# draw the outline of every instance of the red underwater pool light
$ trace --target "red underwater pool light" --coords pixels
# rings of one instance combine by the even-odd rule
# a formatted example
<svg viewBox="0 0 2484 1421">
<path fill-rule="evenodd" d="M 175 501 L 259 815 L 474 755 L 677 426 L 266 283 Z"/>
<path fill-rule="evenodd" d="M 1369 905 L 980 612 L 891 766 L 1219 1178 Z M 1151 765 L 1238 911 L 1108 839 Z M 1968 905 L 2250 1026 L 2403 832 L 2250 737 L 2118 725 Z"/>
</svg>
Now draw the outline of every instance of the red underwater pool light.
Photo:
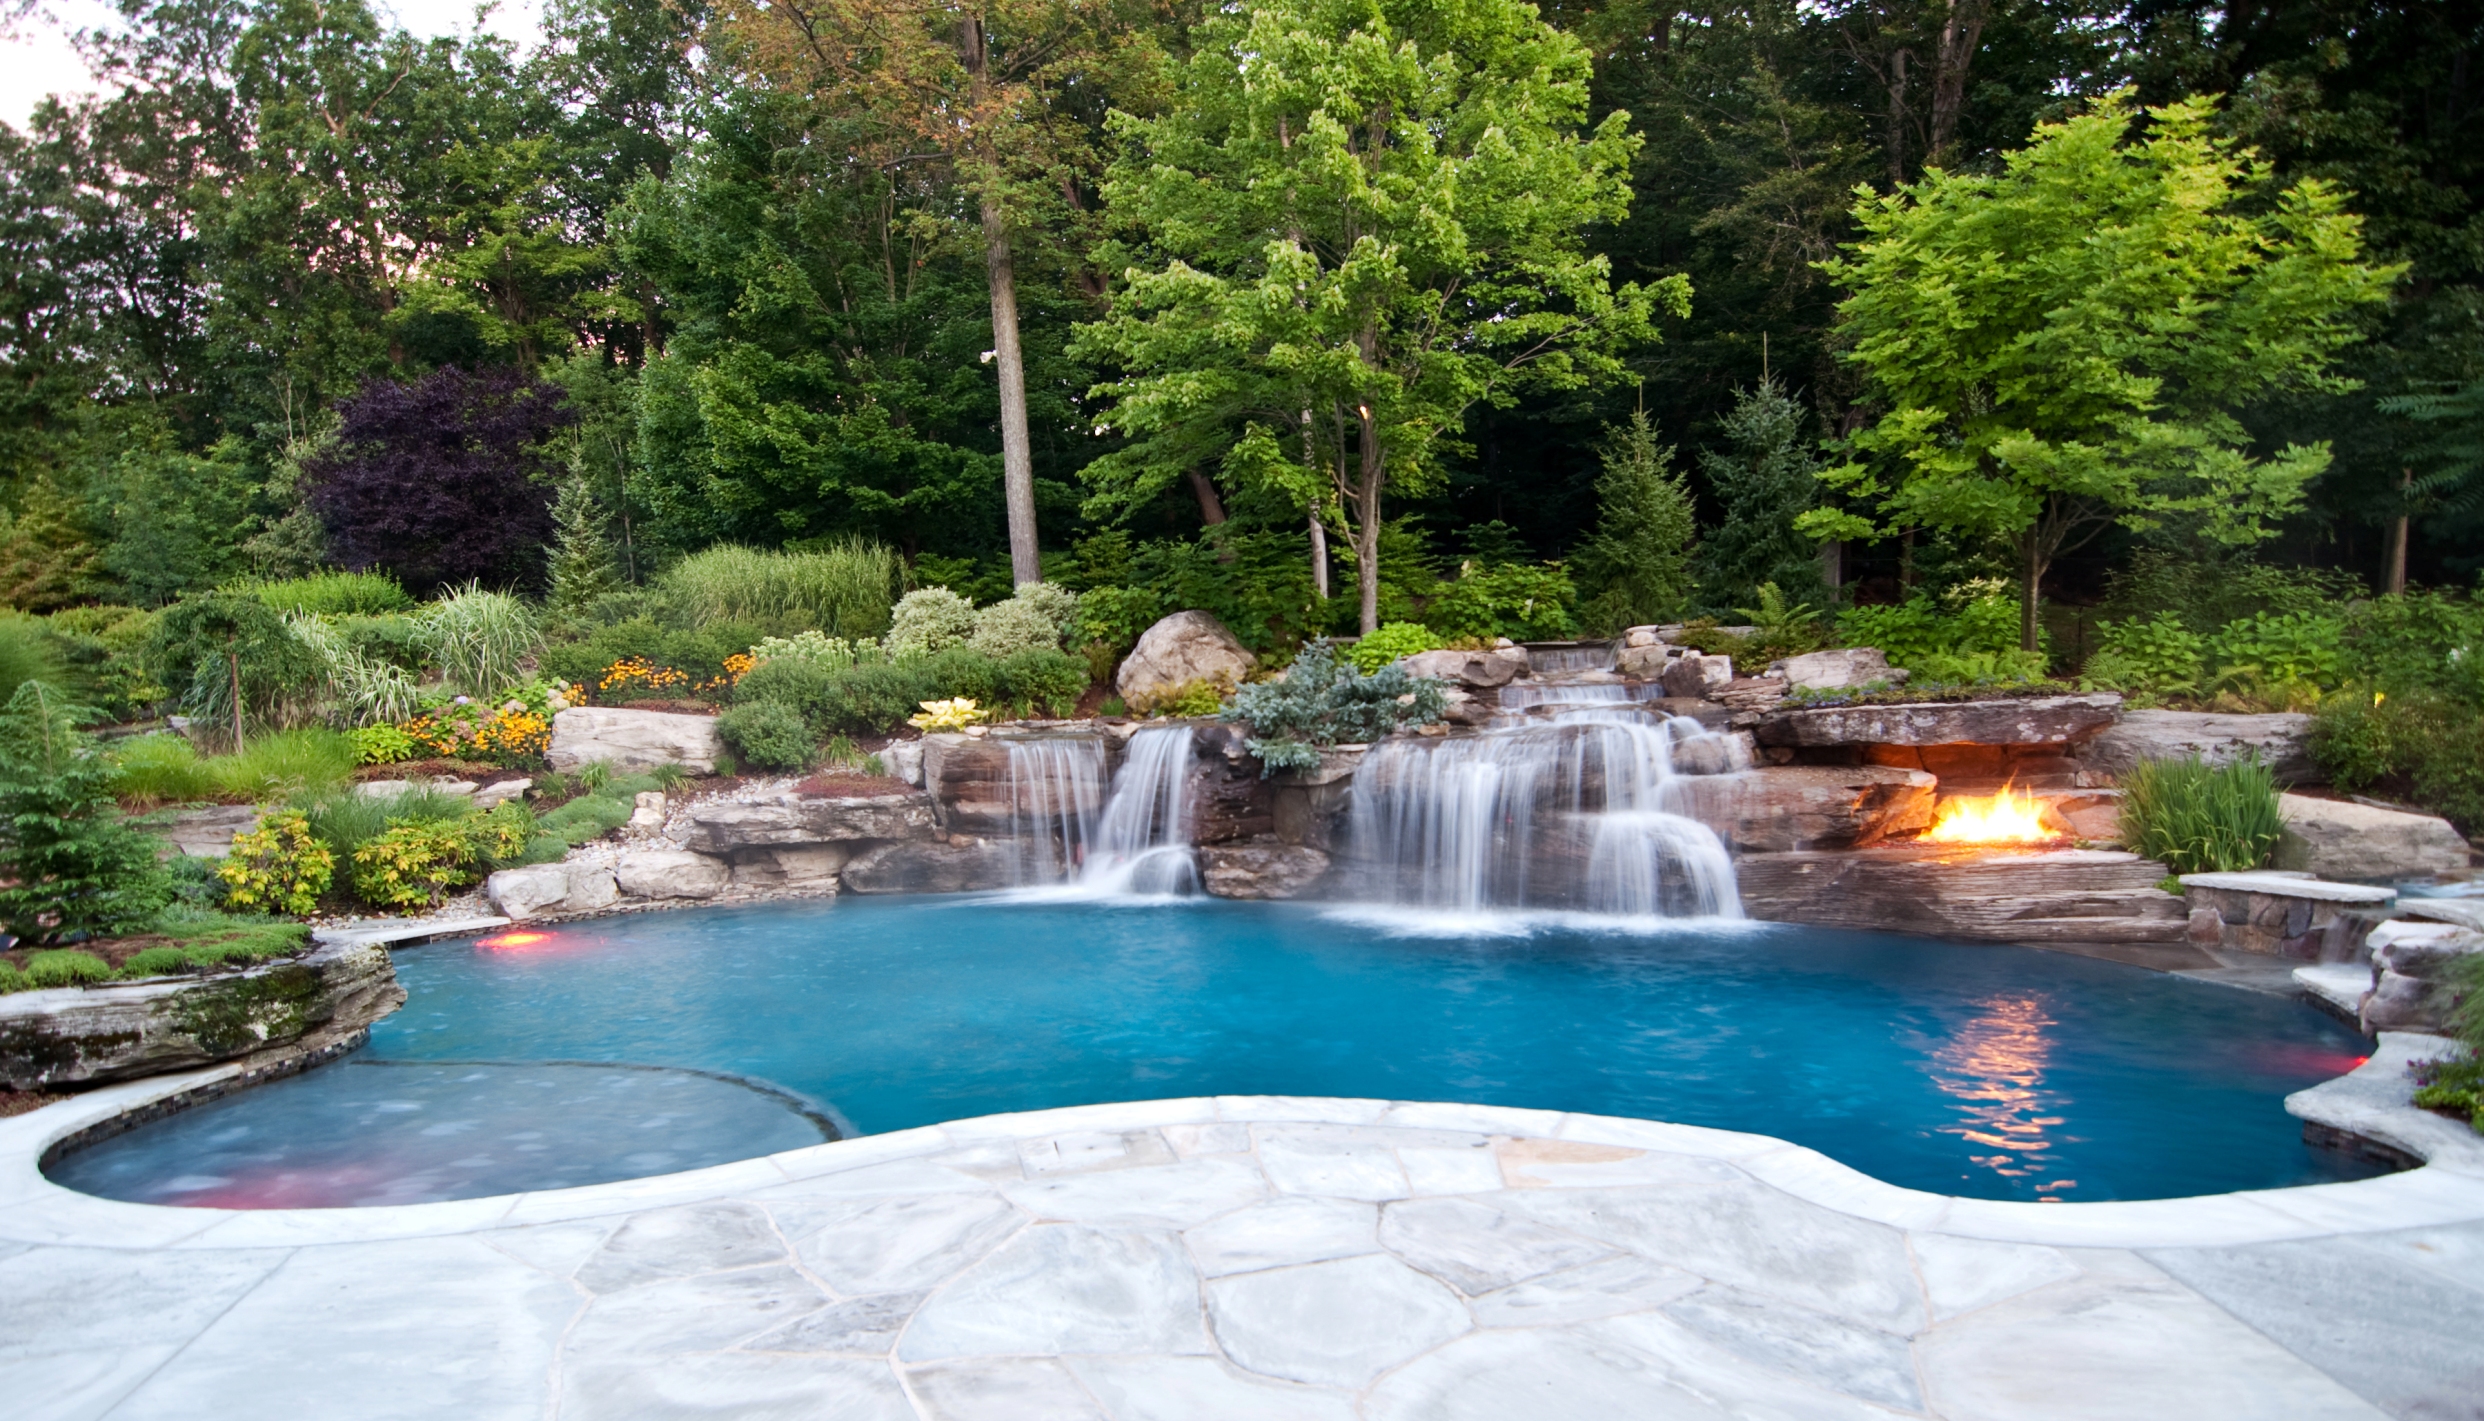
<svg viewBox="0 0 2484 1421">
<path fill-rule="evenodd" d="M 478 946 L 496 950 L 522 950 L 553 941 L 554 935 L 547 932 L 520 930 L 478 940 Z"/>
</svg>

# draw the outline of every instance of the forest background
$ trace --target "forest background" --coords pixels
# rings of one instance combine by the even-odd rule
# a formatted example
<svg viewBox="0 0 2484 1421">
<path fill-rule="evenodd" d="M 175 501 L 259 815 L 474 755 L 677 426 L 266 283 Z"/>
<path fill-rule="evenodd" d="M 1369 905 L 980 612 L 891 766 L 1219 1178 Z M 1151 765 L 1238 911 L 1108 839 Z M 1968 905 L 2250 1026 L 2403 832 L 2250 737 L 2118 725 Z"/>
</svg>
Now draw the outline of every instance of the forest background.
<svg viewBox="0 0 2484 1421">
<path fill-rule="evenodd" d="M 1145 587 L 1148 610 L 1207 606 L 1263 650 L 1358 627 L 1354 600 L 1321 584 L 1356 561 L 1341 509 L 1306 524 L 1302 502 L 1212 450 L 1166 477 L 1130 478 L 1135 437 L 1110 417 L 1135 373 L 1105 329 L 1148 242 L 1107 198 L 1136 122 L 1165 123 L 1210 10 L 1130 0 L 911 8 L 894 0 L 708 7 L 700 0 L 555 0 L 539 47 L 392 32 L 359 0 L 125 0 L 121 28 L 82 41 L 102 93 L 40 106 L 24 132 L 0 131 L 0 601 L 36 613 L 96 602 L 153 608 L 211 587 L 341 564 L 379 567 L 424 596 L 469 579 L 541 594 L 554 577 L 555 511 L 606 540 L 623 586 L 720 542 L 804 551 L 868 537 L 898 550 L 913 582 L 998 600 L 1029 570 L 1010 559 L 1008 486 L 1025 487 L 1044 578 L 1076 588 Z M 1825 562 L 1787 529 L 1880 411 L 1840 324 L 1835 259 L 1863 234 L 1857 188 L 1884 195 L 1933 171 L 1991 173 L 2036 130 L 2131 88 L 2143 105 L 2206 98 L 2213 132 L 2256 149 L 2276 185 L 2321 178 L 2361 220 L 2366 260 L 2404 270 L 2356 321 L 2330 382 L 2226 409 L 2260 454 L 2325 441 L 2334 459 L 2256 546 L 2210 536 L 2200 517 L 2100 524 L 2045 571 L 2045 639 L 2057 672 L 2085 661 L 2099 617 L 2183 607 L 2203 589 L 2316 587 L 2331 596 L 2473 582 L 2484 563 L 2476 448 L 2484 361 L 2484 121 L 2477 118 L 2479 7 L 2431 3 L 2087 4 L 2037 0 L 1835 0 L 1697 8 L 1641 3 L 1543 7 L 1592 64 L 1586 130 L 1626 112 L 1626 191 L 1579 227 L 1584 258 L 1608 263 L 1613 287 L 1689 294 L 1648 306 L 1646 338 L 1614 345 L 1610 368 L 1463 404 L 1419 479 L 1394 486 L 1377 539 L 1383 621 L 1413 617 L 1478 568 L 1517 568 L 1490 595 L 1525 604 L 1558 582 L 1585 631 L 1646 605 L 1616 550 L 1616 466 L 1679 476 L 1704 546 L 1655 600 L 1737 621 L 1765 581 L 1812 607 L 1885 604 L 2015 572 L 2006 539 L 1933 526 L 1837 544 Z M 398 450 L 397 484 L 320 495 L 350 446 Z M 994 330 L 995 250 L 1013 267 L 1015 341 Z"/>
</svg>

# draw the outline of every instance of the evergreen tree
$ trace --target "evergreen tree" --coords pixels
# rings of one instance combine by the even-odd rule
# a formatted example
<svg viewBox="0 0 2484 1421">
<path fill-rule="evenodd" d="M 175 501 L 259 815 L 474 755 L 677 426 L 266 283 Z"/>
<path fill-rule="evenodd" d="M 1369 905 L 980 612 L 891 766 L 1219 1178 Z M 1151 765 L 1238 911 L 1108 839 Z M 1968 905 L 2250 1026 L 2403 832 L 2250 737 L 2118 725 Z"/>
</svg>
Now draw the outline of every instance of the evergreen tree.
<svg viewBox="0 0 2484 1421">
<path fill-rule="evenodd" d="M 1722 510 L 1722 521 L 1703 538 L 1697 561 L 1699 584 L 1709 604 L 1728 607 L 1748 604 L 1763 584 L 1774 583 L 1792 600 L 1819 603 L 1823 592 L 1817 544 L 1794 526 L 1794 520 L 1817 504 L 1819 458 L 1801 439 L 1805 410 L 1771 377 L 1736 392 L 1734 409 L 1722 423 L 1732 452 L 1702 451 L 1700 469 Z"/>
<path fill-rule="evenodd" d="M 1674 448 L 1657 443 L 1654 428 L 1643 411 L 1633 413 L 1628 424 L 1613 427 L 1600 454 L 1605 468 L 1597 483 L 1599 512 L 1596 532 L 1573 556 L 1582 587 L 1592 590 L 1582 614 L 1589 633 L 1611 635 L 1629 626 L 1662 622 L 1681 614 L 1689 598 L 1695 526 L 1690 497 L 1681 474 L 1672 467 Z"/>
<path fill-rule="evenodd" d="M 9 885 L 0 889 L 0 925 L 22 940 L 43 943 L 78 933 L 120 931 L 148 919 L 169 901 L 169 881 L 157 858 L 155 838 L 127 823 L 112 794 L 113 768 L 75 726 L 80 716 L 54 686 L 29 680 L 0 711 L 0 871 Z"/>
<path fill-rule="evenodd" d="M 27 487 L 16 512 L 0 509 L 0 602 L 25 611 L 48 612 L 79 602 L 92 595 L 103 574 L 102 551 L 85 524 L 81 507 L 47 474 L 36 477 Z"/>
<path fill-rule="evenodd" d="M 609 531 L 609 518 L 583 476 L 573 475 L 563 486 L 552 511 L 555 528 L 550 560 L 550 606 L 556 614 L 579 614 L 596 599 L 621 588 Z"/>
</svg>

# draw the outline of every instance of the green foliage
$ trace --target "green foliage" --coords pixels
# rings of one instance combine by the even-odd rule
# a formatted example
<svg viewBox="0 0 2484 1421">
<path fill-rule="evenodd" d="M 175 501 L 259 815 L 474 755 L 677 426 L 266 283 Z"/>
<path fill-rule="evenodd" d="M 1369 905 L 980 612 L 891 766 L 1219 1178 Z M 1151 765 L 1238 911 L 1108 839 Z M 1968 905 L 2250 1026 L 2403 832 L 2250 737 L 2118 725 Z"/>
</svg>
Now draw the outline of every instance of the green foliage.
<svg viewBox="0 0 2484 1421">
<path fill-rule="evenodd" d="M 1817 650 L 1824 642 L 1824 628 L 1818 612 L 1809 604 L 1790 601 L 1775 582 L 1764 582 L 1755 589 L 1758 606 L 1733 609 L 1753 630 L 1745 639 L 1744 658 L 1755 668 L 1765 666 L 1768 662 Z"/>
<path fill-rule="evenodd" d="M 932 586 L 907 593 L 895 606 L 885 644 L 891 656 L 923 655 L 964 644 L 975 632 L 976 618 L 971 602 L 944 587 Z"/>
<path fill-rule="evenodd" d="M 1519 641 L 1561 640 L 1576 636 L 1579 626 L 1573 612 L 1578 596 L 1567 572 L 1558 564 L 1501 563 L 1482 567 L 1469 562 L 1458 579 L 1443 586 L 1425 609 L 1424 623 L 1447 640 L 1507 638 Z"/>
<path fill-rule="evenodd" d="M 581 771 L 578 781 L 582 792 L 537 818 L 538 848 L 530 850 L 530 857 L 558 858 L 561 851 L 603 837 L 627 822 L 634 811 L 636 794 L 663 787 L 655 776 L 593 776 Z M 588 770 L 601 770 L 602 766 L 589 766 Z"/>
<path fill-rule="evenodd" d="M 657 667 L 680 671 L 692 685 L 710 683 L 725 676 L 724 660 L 749 648 L 758 638 L 757 629 L 747 624 L 723 624 L 683 631 L 650 617 L 633 617 L 592 629 L 585 637 L 546 646 L 538 659 L 542 672 L 564 683 L 583 685 L 592 694 L 609 666 L 637 657 Z"/>
<path fill-rule="evenodd" d="M 43 944 L 67 935 L 113 933 L 152 915 L 170 899 L 170 884 L 156 857 L 156 840 L 124 819 L 113 796 L 113 768 L 76 727 L 80 714 L 51 686 L 33 680 L 20 686 L 0 712 L 0 879 L 0 927 L 24 941 Z"/>
<path fill-rule="evenodd" d="M 2126 845 L 2141 855 L 2164 863 L 2177 874 L 2258 869 L 2267 865 L 2284 829 L 2272 771 L 2251 757 L 2213 768 L 2193 756 L 2179 761 L 2145 761 L 2122 777 L 2121 837 Z"/>
<path fill-rule="evenodd" d="M 795 770 L 807 768 L 816 757 L 817 743 L 802 712 L 781 700 L 745 700 L 718 717 L 717 731 L 745 764 L 773 770 Z"/>
<path fill-rule="evenodd" d="M 1186 682 L 1147 702 L 1146 712 L 1150 717 L 1191 718 L 1214 716 L 1222 710 L 1229 695 L 1217 682 L 1204 679 Z"/>
<path fill-rule="evenodd" d="M 373 906 L 395 909 L 421 909 L 436 905 L 448 890 L 474 881 L 475 845 L 456 825 L 434 820 L 391 819 L 381 833 L 363 842 L 351 855 L 351 880 L 357 896 Z"/>
<path fill-rule="evenodd" d="M 1079 645 L 1100 645 L 1107 647 L 1115 660 L 1134 646 L 1140 636 L 1166 613 L 1162 599 L 1149 588 L 1111 585 L 1091 588 L 1081 595 L 1075 639 Z"/>
<path fill-rule="evenodd" d="M 2344 668 L 2340 619 L 2315 613 L 2298 612 L 2281 615 L 2263 614 L 2225 626 L 2209 644 L 2218 683 L 2263 686 L 2303 685 L 2325 691 L 2338 686 Z"/>
<path fill-rule="evenodd" d="M 360 760 L 353 737 L 316 728 L 263 735 L 238 754 L 200 756 L 187 739 L 174 735 L 149 735 L 118 742 L 109 753 L 115 793 L 122 799 L 145 805 L 214 800 L 257 800 L 319 793 L 346 780 Z"/>
<path fill-rule="evenodd" d="M 2444 1112 L 2466 1119 L 2477 1132 L 2484 1135 L 2484 1040 L 2483 1024 L 2470 1009 L 2484 999 L 2484 983 L 2472 966 L 2481 959 L 2471 953 L 2457 965 L 2460 979 L 2452 989 L 2460 994 L 2460 1006 L 2453 1010 L 2467 1015 L 2464 1027 L 2459 1033 L 2471 1050 L 2464 1058 L 2415 1062 L 2409 1067 L 2416 1084 L 2411 1102 L 2419 1108 Z"/>
<path fill-rule="evenodd" d="M 130 607 L 99 605 L 61 609 L 46 620 L 48 644 L 63 662 L 65 682 L 112 721 L 126 721 L 144 716 L 167 694 L 149 671 L 147 649 L 154 621 L 154 614 Z"/>
<path fill-rule="evenodd" d="M 1395 622 L 1385 624 L 1344 649 L 1346 659 L 1358 670 L 1367 676 L 1404 657 L 1442 648 L 1443 641 L 1431 628 L 1417 623 Z"/>
<path fill-rule="evenodd" d="M 975 625 L 966 645 L 984 656 L 998 658 L 1033 649 L 1060 650 L 1063 620 L 1058 602 L 1040 596 L 1031 600 L 1022 594 L 983 608 L 975 613 Z M 1071 624 L 1075 626 L 1075 596 L 1068 607 Z M 1029 584 L 1030 589 L 1045 584 Z"/>
<path fill-rule="evenodd" d="M 574 475 L 563 483 L 553 507 L 554 541 L 549 556 L 550 594 L 546 602 L 551 613 L 562 617 L 579 615 L 601 598 L 623 589 L 610 532 L 610 518 L 586 477 Z"/>
<path fill-rule="evenodd" d="M 2194 98 L 2141 112 L 2125 91 L 2080 117 L 2046 124 L 1995 173 L 1938 170 L 1888 196 L 1862 196 L 1853 211 L 1865 237 L 1827 270 L 1853 292 L 1838 308 L 1853 354 L 1886 412 L 1851 440 L 1858 459 L 1823 474 L 1845 505 L 1803 515 L 1802 526 L 1817 537 L 1870 538 L 1925 525 L 2013 541 L 2029 597 L 2066 541 L 2101 520 L 2139 528 L 2178 518 L 2211 542 L 2237 547 L 2262 540 L 2331 459 L 2327 445 L 2295 446 L 2259 460 L 2232 409 L 2281 392 L 2338 389 L 2329 364 L 2360 335 L 2356 308 L 2382 300 L 2399 271 L 2361 261 L 2361 225 L 2336 187 L 2312 179 L 2283 188 L 2210 129 L 2214 103 Z M 2022 649 L 2036 650 L 2034 607 L 2023 607 Z"/>
<path fill-rule="evenodd" d="M 2364 592 L 2352 576 L 2325 569 L 2275 566 L 2239 556 L 2193 553 L 2179 555 L 2163 547 L 2143 546 L 2134 552 L 2129 563 L 2111 575 L 2100 611 L 2107 620 L 2147 620 L 2168 613 L 2190 631 L 2205 638 L 2234 622 L 2263 614 L 2332 613 Z"/>
<path fill-rule="evenodd" d="M 66 682 L 66 670 L 57 645 L 42 621 L 22 614 L 0 612 L 0 697 L 14 695 L 17 688 L 31 681 L 42 681 L 58 687 Z"/>
<path fill-rule="evenodd" d="M 474 815 L 467 799 L 419 786 L 391 795 L 371 795 L 352 788 L 305 796 L 296 801 L 303 810 L 312 832 L 339 863 L 350 864 L 358 849 L 382 835 L 392 822 L 417 822 L 451 826 Z"/>
<path fill-rule="evenodd" d="M 542 634 L 532 609 L 507 593 L 485 591 L 475 582 L 449 592 L 425 610 L 421 618 L 434 662 L 452 690 L 478 698 L 493 697 L 526 678 L 525 664 L 542 645 Z"/>
<path fill-rule="evenodd" d="M 1612 427 L 1600 454 L 1604 470 L 1597 480 L 1598 521 L 1595 533 L 1579 548 L 1574 559 L 1580 581 L 1590 590 L 1585 619 L 1595 634 L 1611 636 L 1630 626 L 1668 622 L 1680 617 L 1689 600 L 1695 528 L 1689 491 L 1680 473 L 1672 467 L 1674 449 L 1657 443 L 1653 427 L 1643 411 L 1634 413 L 1627 425 Z"/>
<path fill-rule="evenodd" d="M 2023 679 L 2043 674 L 2044 662 L 2040 655 L 2018 657 L 2021 612 L 2018 599 L 1997 581 L 1977 580 L 1950 589 L 1937 599 L 1920 592 L 1904 604 L 1853 607 L 1838 617 L 1837 636 L 1844 645 L 1876 647 L 1886 652 L 1891 665 L 1915 671 L 1924 680 L 1966 679 L 1941 674 L 1988 664 L 1972 659 L 1984 654 L 1994 658 L 1989 664 Z"/>
<path fill-rule="evenodd" d="M 282 614 L 254 596 L 213 593 L 184 598 L 161 612 L 153 625 L 149 653 L 157 681 L 180 694 L 182 710 L 199 720 L 208 734 L 223 735 L 281 718 L 289 704 L 307 694 L 327 672 L 320 654 L 294 634 Z"/>
<path fill-rule="evenodd" d="M 333 718 L 358 726 L 392 723 L 410 718 L 421 708 L 422 693 L 412 672 L 389 656 L 365 653 L 360 643 L 373 637 L 357 638 L 340 623 L 321 617 L 295 613 L 286 618 L 289 632 L 318 658 L 324 692 Z"/>
<path fill-rule="evenodd" d="M 1008 707 L 1014 713 L 1056 718 L 1069 715 L 1089 685 L 1089 668 L 1085 659 L 1042 647 L 1012 654 L 998 660 L 994 703 Z"/>
<path fill-rule="evenodd" d="M 2311 755 L 2333 787 L 2350 792 L 2378 791 L 2441 813 L 2469 835 L 2484 833 L 2484 706 L 2430 689 L 2378 694 L 2359 687 L 2332 697 L 2321 704 L 2310 737 Z"/>
<path fill-rule="evenodd" d="M 357 762 L 365 765 L 397 763 L 414 757 L 417 747 L 411 735 L 393 725 L 370 725 L 356 728 L 347 734 L 354 747 Z"/>
<path fill-rule="evenodd" d="M 2341 632 L 2350 676 L 2388 693 L 2435 691 L 2474 706 L 2484 706 L 2484 599 L 2437 592 L 2378 597 L 2346 609 Z"/>
<path fill-rule="evenodd" d="M 881 649 L 871 641 L 854 642 L 828 636 L 816 631 L 807 631 L 790 638 L 765 637 L 750 648 L 750 656 L 759 664 L 780 660 L 797 660 L 832 669 L 854 665 L 859 661 L 880 659 Z"/>
<path fill-rule="evenodd" d="M 231 585 L 227 590 L 254 596 L 279 613 L 322 616 L 375 615 L 407 612 L 415 606 L 414 600 L 394 578 L 386 573 L 324 570 L 304 576 L 274 581 L 251 581 Z"/>
<path fill-rule="evenodd" d="M 1054 581 L 1023 584 L 1016 588 L 1012 599 L 1031 606 L 1050 618 L 1056 629 L 1055 648 L 1072 643 L 1080 625 L 1079 593 Z"/>
<path fill-rule="evenodd" d="M 1796 521 L 1819 503 L 1821 459 L 1801 437 L 1806 415 L 1801 405 L 1773 378 L 1736 391 L 1734 406 L 1721 425 L 1731 451 L 1705 450 L 1699 456 L 1699 468 L 1722 516 L 1701 538 L 1693 563 L 1704 600 L 1711 606 L 1736 606 L 1758 597 L 1762 586 L 1772 583 L 1796 600 L 1819 600 L 1824 593 L 1817 545 L 1800 531 Z"/>
<path fill-rule="evenodd" d="M 1241 687 L 1223 713 L 1224 719 L 1246 723 L 1249 729 L 1248 748 L 1263 761 L 1263 776 L 1284 769 L 1308 769 L 1318 765 L 1318 748 L 1332 745 L 1376 742 L 1402 726 L 1431 724 L 1445 716 L 1446 699 L 1439 681 L 1411 676 L 1400 666 L 1384 665 L 1368 676 L 1337 656 L 1333 644 L 1319 640 L 1305 647 L 1282 677 Z"/>
<path fill-rule="evenodd" d="M 892 603 L 902 585 L 903 569 L 896 555 L 884 545 L 850 539 L 811 551 L 769 551 L 725 543 L 688 555 L 664 571 L 656 585 L 683 625 L 699 626 L 725 622 L 755 626 L 774 636 L 815 629 L 847 640 L 876 637 L 889 628 Z"/>
<path fill-rule="evenodd" d="M 2096 690 L 2117 690 L 2142 694 L 2190 696 L 2199 693 L 2206 678 L 2208 640 L 2187 628 L 2172 612 L 2161 612 L 2146 620 L 2134 617 L 2118 622 L 2107 621 L 2099 625 L 2099 645 L 2082 670 L 2081 686 Z"/>
<path fill-rule="evenodd" d="M 52 950 L 31 953 L 23 975 L 29 986 L 38 989 L 97 984 L 110 980 L 114 974 L 103 960 L 87 952 L 75 950 Z"/>
<path fill-rule="evenodd" d="M 311 913 L 332 882 L 336 855 L 313 834 L 307 817 L 297 810 L 266 815 L 256 829 L 236 837 L 218 872 L 226 887 L 225 904 L 244 911 L 283 913 L 299 916 Z"/>
<path fill-rule="evenodd" d="M 1159 540 L 1142 546 L 1131 556 L 1132 581 L 1148 590 L 1165 610 L 1204 610 L 1228 628 L 1243 645 L 1259 655 L 1295 645 L 1322 628 L 1327 615 L 1352 616 L 1352 598 L 1341 598 L 1323 604 L 1316 596 L 1302 538 L 1293 531 L 1247 528 L 1230 521 L 1204 529 L 1194 541 Z M 1384 543 L 1383 564 L 1393 573 L 1401 546 L 1393 536 Z M 1411 616 L 1412 605 L 1401 600 L 1397 605 Z M 1429 572 L 1410 566 L 1428 581 Z"/>
</svg>

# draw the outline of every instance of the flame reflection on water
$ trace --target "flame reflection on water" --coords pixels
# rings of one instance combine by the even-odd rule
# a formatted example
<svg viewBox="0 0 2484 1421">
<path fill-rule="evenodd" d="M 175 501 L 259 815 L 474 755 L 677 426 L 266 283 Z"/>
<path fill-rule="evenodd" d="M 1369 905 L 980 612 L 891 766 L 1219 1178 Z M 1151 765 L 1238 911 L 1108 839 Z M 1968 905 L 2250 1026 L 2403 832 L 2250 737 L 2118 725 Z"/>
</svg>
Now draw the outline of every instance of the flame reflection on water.
<svg viewBox="0 0 2484 1421">
<path fill-rule="evenodd" d="M 2049 1133 L 2065 1123 L 2065 1117 L 2051 1113 L 2060 1103 L 2041 1087 L 2054 1045 L 2046 1030 L 2057 1024 L 2035 996 L 1993 996 L 1976 1004 L 1984 1013 L 1956 1027 L 1932 1054 L 1934 1083 L 1940 1091 L 1962 1103 L 1957 1123 L 1940 1128 L 1992 1152 L 1968 1156 L 1973 1163 L 2005 1178 L 2042 1176 L 2057 1160 Z M 2041 1202 L 2060 1202 L 2061 1192 L 2074 1188 L 2076 1180 L 2055 1179 L 2036 1186 Z"/>
</svg>

